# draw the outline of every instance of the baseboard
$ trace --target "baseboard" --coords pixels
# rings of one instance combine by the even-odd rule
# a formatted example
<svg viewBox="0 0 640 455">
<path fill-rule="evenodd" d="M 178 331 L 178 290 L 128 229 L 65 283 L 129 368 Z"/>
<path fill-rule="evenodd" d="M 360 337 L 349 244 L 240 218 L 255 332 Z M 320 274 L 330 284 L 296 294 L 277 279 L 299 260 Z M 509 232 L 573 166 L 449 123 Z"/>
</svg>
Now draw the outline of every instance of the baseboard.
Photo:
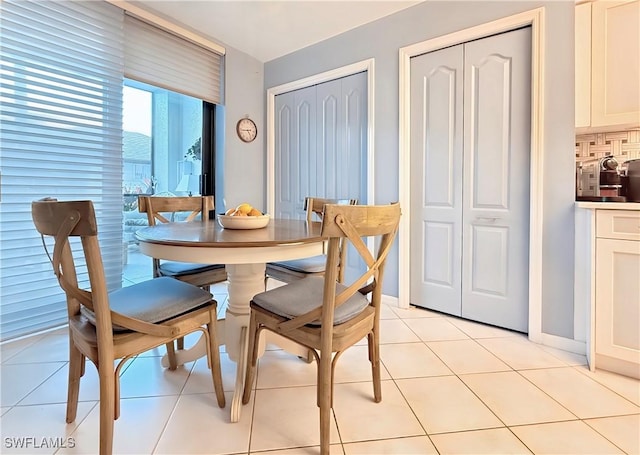
<svg viewBox="0 0 640 455">
<path fill-rule="evenodd" d="M 399 307 L 400 307 L 398 297 L 385 295 L 381 295 L 381 302 L 390 306 Z"/>
<path fill-rule="evenodd" d="M 579 341 L 566 338 L 550 334 L 542 333 L 541 335 L 540 344 L 551 347 L 570 352 L 582 355 L 586 355 L 586 343 L 583 341 Z"/>
</svg>

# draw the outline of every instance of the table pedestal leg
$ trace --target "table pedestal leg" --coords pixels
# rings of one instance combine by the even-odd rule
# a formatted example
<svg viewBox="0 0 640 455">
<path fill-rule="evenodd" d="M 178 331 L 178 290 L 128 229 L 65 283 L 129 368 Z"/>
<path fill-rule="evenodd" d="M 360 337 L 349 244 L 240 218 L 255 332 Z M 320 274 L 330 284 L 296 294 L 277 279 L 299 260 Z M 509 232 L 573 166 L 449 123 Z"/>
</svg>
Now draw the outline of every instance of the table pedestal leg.
<svg viewBox="0 0 640 455">
<path fill-rule="evenodd" d="M 250 315 L 250 308 L 249 303 L 253 296 L 264 291 L 265 263 L 255 264 L 237 264 L 225 265 L 228 277 L 228 305 L 224 320 L 218 320 L 218 329 L 220 344 L 224 344 L 229 358 L 237 364 L 235 387 L 231 405 L 231 422 L 237 422 L 240 416 L 246 368 L 248 343 L 248 330 Z M 206 340 L 201 336 L 191 348 L 176 351 L 176 360 L 179 365 L 195 360 L 206 355 Z M 306 356 L 307 349 L 275 335 L 276 343 L 287 350 L 300 356 Z M 259 357 L 264 352 L 265 346 L 264 336 L 258 343 Z M 163 367 L 169 367 L 167 355 L 161 359 Z"/>
<path fill-rule="evenodd" d="M 248 331 L 250 312 L 249 301 L 257 294 L 264 291 L 265 263 L 226 265 L 229 283 L 228 288 L 229 299 L 225 317 L 225 345 L 229 358 L 237 363 L 235 388 L 231 406 L 231 422 L 239 421 L 242 404 L 242 398 L 247 358 L 248 340 Z M 264 344 L 260 349 L 264 351 Z"/>
</svg>

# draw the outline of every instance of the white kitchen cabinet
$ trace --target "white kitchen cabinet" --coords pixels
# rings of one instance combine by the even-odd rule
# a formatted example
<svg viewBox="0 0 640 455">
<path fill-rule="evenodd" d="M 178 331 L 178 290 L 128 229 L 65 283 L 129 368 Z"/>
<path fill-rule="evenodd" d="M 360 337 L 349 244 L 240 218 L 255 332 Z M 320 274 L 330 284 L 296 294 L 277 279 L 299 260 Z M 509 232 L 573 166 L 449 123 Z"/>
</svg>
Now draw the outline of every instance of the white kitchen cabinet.
<svg viewBox="0 0 640 455">
<path fill-rule="evenodd" d="M 594 128 L 614 126 L 639 126 L 640 119 L 640 0 L 629 0 L 613 1 L 604 0 L 576 5 L 576 127 L 589 127 Z M 590 81 L 587 69 L 588 64 L 590 68 Z"/>
<path fill-rule="evenodd" d="M 575 6 L 575 123 L 576 127 L 589 127 L 591 120 L 591 3 L 583 3 Z"/>
<path fill-rule="evenodd" d="M 638 378 L 640 378 L 640 211 L 596 210 L 595 273 L 595 367 Z"/>
</svg>

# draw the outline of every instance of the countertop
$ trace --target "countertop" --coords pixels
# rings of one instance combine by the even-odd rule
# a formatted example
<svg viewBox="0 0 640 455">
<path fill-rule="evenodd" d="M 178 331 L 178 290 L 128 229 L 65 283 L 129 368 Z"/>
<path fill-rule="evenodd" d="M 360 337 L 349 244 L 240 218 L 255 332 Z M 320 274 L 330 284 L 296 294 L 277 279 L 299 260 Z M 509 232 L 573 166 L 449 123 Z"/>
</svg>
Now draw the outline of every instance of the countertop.
<svg viewBox="0 0 640 455">
<path fill-rule="evenodd" d="M 592 209 L 620 210 L 635 210 L 640 211 L 640 203 L 632 202 L 593 202 L 577 201 L 575 203 L 577 208 Z"/>
</svg>

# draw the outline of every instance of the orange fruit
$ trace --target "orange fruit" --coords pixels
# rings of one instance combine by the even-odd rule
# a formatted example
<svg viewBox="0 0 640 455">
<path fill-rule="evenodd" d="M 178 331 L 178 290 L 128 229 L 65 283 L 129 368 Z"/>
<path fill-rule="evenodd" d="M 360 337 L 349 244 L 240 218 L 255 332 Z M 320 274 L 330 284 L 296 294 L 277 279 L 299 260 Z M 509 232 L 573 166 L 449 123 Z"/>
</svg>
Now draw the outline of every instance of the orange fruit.
<svg viewBox="0 0 640 455">
<path fill-rule="evenodd" d="M 250 212 L 249 211 L 248 216 L 261 216 L 263 215 L 262 212 L 261 212 L 255 208 L 252 208 Z"/>
</svg>

